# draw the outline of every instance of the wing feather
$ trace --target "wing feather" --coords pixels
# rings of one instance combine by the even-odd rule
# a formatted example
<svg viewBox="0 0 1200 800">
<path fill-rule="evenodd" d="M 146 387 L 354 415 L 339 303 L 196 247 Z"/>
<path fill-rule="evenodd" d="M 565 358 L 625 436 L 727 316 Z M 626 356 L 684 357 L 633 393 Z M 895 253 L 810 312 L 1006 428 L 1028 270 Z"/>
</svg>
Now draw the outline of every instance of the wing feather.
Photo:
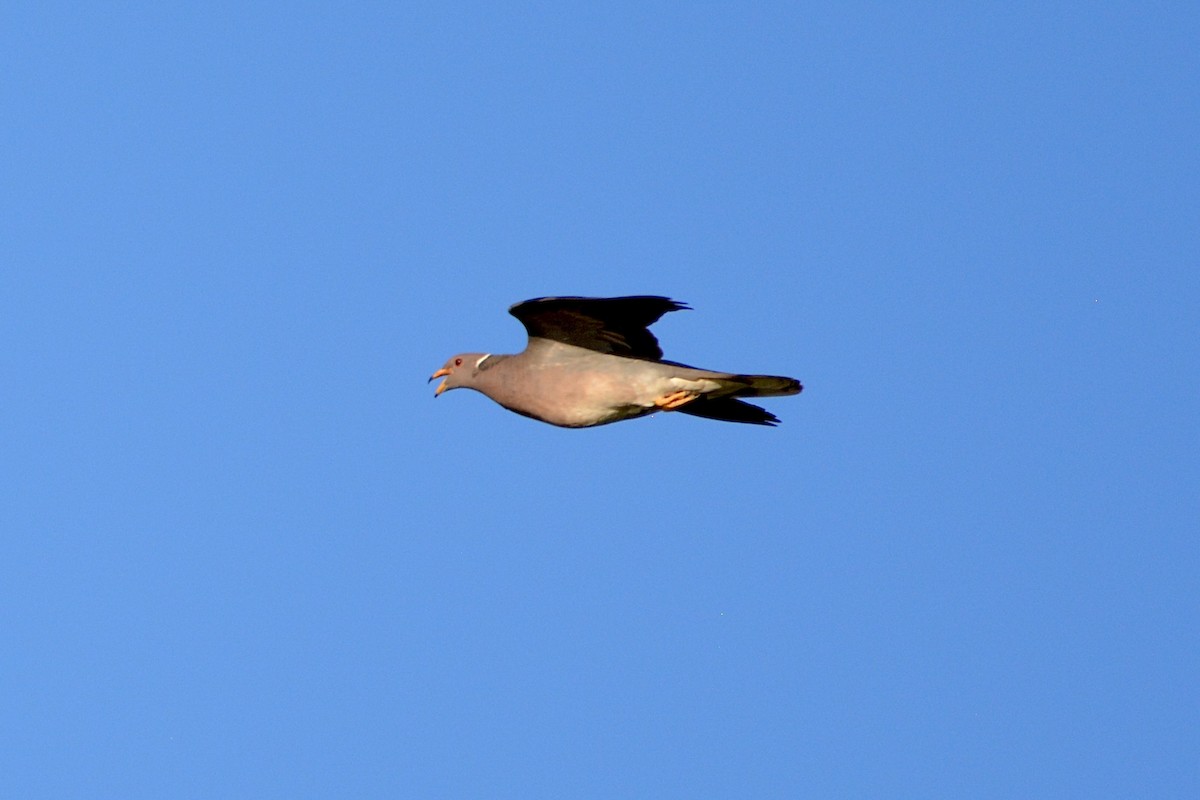
<svg viewBox="0 0 1200 800">
<path fill-rule="evenodd" d="M 528 300 L 510 307 L 509 312 L 523 323 L 529 336 L 557 341 L 603 353 L 654 361 L 660 360 L 663 354 L 660 345 L 648 328 L 666 313 L 688 309 L 688 305 L 660 296 L 630 296 L 611 298 L 550 297 Z"/>
</svg>

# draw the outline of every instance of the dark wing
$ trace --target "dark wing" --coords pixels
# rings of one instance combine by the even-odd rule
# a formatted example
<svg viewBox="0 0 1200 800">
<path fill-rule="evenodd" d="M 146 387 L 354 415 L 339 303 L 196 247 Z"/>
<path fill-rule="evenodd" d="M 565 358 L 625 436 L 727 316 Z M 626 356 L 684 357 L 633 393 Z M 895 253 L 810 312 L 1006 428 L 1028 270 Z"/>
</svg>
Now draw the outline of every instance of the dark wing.
<svg viewBox="0 0 1200 800">
<path fill-rule="evenodd" d="M 662 359 L 662 349 L 647 328 L 667 312 L 689 309 L 687 305 L 659 296 L 631 296 L 613 298 L 553 297 L 532 299 L 512 306 L 508 311 L 522 322 L 530 336 L 553 340 L 603 353 L 647 360 Z"/>
<path fill-rule="evenodd" d="M 676 409 L 678 412 L 714 420 L 773 426 L 779 424 L 778 418 L 758 406 L 733 398 L 726 397 L 713 400 L 709 400 L 701 398 L 685 404 Z"/>
</svg>

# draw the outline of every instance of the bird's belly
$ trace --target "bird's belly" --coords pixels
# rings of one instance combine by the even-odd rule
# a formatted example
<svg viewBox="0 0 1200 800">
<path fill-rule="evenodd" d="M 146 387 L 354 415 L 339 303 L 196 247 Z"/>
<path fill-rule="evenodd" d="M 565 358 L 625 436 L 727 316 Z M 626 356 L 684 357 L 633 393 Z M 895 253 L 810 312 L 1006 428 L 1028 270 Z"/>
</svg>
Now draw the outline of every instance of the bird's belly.
<svg viewBox="0 0 1200 800">
<path fill-rule="evenodd" d="M 569 395 L 573 398 L 571 403 L 562 405 L 542 417 L 553 424 L 569 427 L 590 427 L 648 415 L 661 410 L 656 400 L 672 392 L 688 391 L 703 395 L 720 390 L 720 383 L 704 378 L 691 379 L 672 376 L 651 375 L 638 379 L 614 378 L 604 381 L 580 382 Z"/>
<path fill-rule="evenodd" d="M 644 415 L 656 410 L 651 398 L 643 402 L 637 387 L 618 376 L 597 377 L 594 373 L 585 375 L 548 371 L 535 383 L 537 391 L 532 410 L 534 417 L 558 426 L 575 428 L 596 426 Z"/>
<path fill-rule="evenodd" d="M 525 375 L 518 391 L 506 385 L 503 391 L 493 393 L 492 397 L 510 410 L 557 426 L 575 428 L 596 426 L 647 415 L 660 410 L 657 400 L 673 392 L 688 391 L 703 395 L 720 388 L 718 383 L 700 376 L 681 377 L 675 370 L 647 370 L 640 362 L 638 370 L 597 369 L 594 363 L 585 362 L 581 364 L 561 365 L 546 365 Z"/>
</svg>

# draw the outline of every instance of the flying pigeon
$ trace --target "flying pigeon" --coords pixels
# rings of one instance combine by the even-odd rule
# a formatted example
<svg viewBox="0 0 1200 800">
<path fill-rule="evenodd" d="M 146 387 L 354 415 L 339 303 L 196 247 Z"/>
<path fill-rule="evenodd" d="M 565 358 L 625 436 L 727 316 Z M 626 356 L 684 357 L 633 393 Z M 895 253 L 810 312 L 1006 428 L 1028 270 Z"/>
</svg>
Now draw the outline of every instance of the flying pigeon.
<svg viewBox="0 0 1200 800">
<path fill-rule="evenodd" d="M 435 391 L 435 396 L 456 388 L 473 388 L 511 411 L 557 426 L 576 428 L 601 425 L 664 411 L 675 411 L 708 419 L 773 426 L 780 422 L 772 413 L 736 398 L 793 395 L 803 391 L 800 381 L 788 377 L 736 374 L 699 369 L 663 359 L 662 349 L 648 327 L 668 312 L 690 309 L 687 305 L 661 296 L 629 296 L 612 298 L 550 297 L 533 299 L 513 305 L 508 311 L 526 327 L 529 342 L 523 352 L 513 355 L 466 353 L 452 357 L 428 379 L 444 378 Z"/>
</svg>

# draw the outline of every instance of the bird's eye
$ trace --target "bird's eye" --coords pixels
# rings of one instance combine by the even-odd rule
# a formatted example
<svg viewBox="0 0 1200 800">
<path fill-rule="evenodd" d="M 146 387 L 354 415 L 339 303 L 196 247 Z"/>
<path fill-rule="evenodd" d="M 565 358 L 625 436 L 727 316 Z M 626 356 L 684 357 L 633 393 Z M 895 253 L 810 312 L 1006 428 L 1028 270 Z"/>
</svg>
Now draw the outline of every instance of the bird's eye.
<svg viewBox="0 0 1200 800">
<path fill-rule="evenodd" d="M 456 358 L 454 363 L 456 367 L 459 366 L 463 363 L 461 358 Z"/>
</svg>

